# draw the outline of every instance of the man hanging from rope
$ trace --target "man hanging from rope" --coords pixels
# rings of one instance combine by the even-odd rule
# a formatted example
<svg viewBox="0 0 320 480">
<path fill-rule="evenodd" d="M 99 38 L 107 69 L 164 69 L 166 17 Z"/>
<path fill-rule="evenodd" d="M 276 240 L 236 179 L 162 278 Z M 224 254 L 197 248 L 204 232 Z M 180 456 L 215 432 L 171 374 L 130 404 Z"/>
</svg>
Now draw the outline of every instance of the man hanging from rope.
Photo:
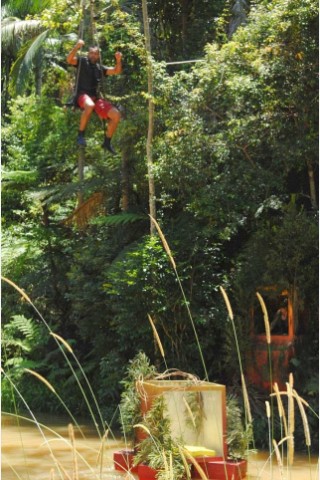
<svg viewBox="0 0 320 480">
<path fill-rule="evenodd" d="M 84 45 L 84 41 L 79 39 L 77 43 L 67 56 L 67 63 L 74 66 L 78 69 L 77 75 L 76 96 L 75 102 L 83 111 L 81 116 L 78 136 L 77 141 L 78 145 L 86 146 L 85 131 L 87 125 L 93 111 L 95 111 L 100 118 L 107 120 L 107 127 L 104 141 L 101 147 L 114 154 L 116 154 L 111 144 L 111 139 L 117 128 L 120 118 L 120 113 L 117 108 L 107 101 L 99 97 L 98 92 L 99 84 L 103 75 L 119 75 L 122 71 L 122 55 L 119 51 L 115 53 L 116 63 L 114 67 L 106 67 L 100 64 L 100 59 L 99 48 L 95 46 L 90 47 L 86 57 L 76 55 L 78 50 Z"/>
</svg>

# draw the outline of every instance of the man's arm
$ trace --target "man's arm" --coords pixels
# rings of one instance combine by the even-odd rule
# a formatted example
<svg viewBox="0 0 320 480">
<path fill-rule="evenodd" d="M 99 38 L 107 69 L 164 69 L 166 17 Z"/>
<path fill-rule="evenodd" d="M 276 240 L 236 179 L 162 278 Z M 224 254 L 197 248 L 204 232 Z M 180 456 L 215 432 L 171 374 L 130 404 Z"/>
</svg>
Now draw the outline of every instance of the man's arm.
<svg viewBox="0 0 320 480">
<path fill-rule="evenodd" d="M 116 75 L 121 74 L 122 70 L 122 53 L 120 52 L 116 52 L 115 55 L 116 63 L 115 67 L 111 68 L 108 67 L 105 72 L 105 75 Z"/>
<path fill-rule="evenodd" d="M 84 46 L 84 41 L 80 39 L 79 39 L 77 43 L 74 47 L 70 52 L 67 57 L 67 63 L 71 65 L 76 66 L 78 63 L 78 58 L 76 55 L 77 51 L 82 48 L 83 44 Z"/>
</svg>

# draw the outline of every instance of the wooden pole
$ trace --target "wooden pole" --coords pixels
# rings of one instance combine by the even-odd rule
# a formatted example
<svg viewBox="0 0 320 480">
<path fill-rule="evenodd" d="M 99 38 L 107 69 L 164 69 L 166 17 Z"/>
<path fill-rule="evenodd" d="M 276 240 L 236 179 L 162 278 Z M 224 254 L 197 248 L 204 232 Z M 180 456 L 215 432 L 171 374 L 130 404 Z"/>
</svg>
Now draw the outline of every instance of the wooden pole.
<svg viewBox="0 0 320 480">
<path fill-rule="evenodd" d="M 85 156 L 84 147 L 79 147 L 78 162 L 78 176 L 80 184 L 80 186 L 79 191 L 77 196 L 78 200 L 78 208 L 83 202 L 83 188 L 82 183 L 84 178 L 84 174 Z"/>
<path fill-rule="evenodd" d="M 145 42 L 147 57 L 148 88 L 148 111 L 149 113 L 148 130 L 146 147 L 148 172 L 149 190 L 149 211 L 152 218 L 156 219 L 155 185 L 154 183 L 153 162 L 152 144 L 154 127 L 154 113 L 153 90 L 153 80 L 152 63 L 151 50 L 150 35 L 148 13 L 146 0 L 142 0 L 143 19 L 144 27 Z M 154 223 L 150 220 L 150 234 L 154 235 L 156 230 Z"/>
</svg>

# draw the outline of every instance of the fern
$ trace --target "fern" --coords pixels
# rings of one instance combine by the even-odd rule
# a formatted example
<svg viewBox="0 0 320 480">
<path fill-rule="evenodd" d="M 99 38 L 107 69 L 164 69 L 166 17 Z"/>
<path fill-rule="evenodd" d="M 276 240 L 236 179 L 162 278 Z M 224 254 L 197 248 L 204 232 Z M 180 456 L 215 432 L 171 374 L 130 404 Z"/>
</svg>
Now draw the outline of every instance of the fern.
<svg viewBox="0 0 320 480">
<path fill-rule="evenodd" d="M 93 219 L 91 223 L 97 225 L 108 225 L 113 226 L 118 225 L 122 225 L 142 220 L 147 220 L 147 217 L 145 215 L 133 213 L 121 213 L 123 214 L 105 216 L 101 216 L 97 218 Z"/>
<path fill-rule="evenodd" d="M 150 365 L 150 361 L 143 352 L 139 352 L 130 363 L 127 369 L 127 375 L 120 383 L 125 387 L 121 395 L 120 410 L 121 414 L 120 421 L 122 426 L 122 430 L 127 439 L 133 440 L 134 436 L 134 430 L 133 425 L 141 421 L 140 399 L 136 389 L 136 382 L 140 376 L 145 379 L 150 378 L 154 378 L 157 372 L 154 366 Z"/>
<path fill-rule="evenodd" d="M 29 369 L 33 369 L 35 370 L 38 366 L 38 362 L 37 362 L 30 360 L 25 359 L 22 357 L 16 357 L 8 359 L 5 366 L 8 368 L 12 368 L 19 369 L 22 374 L 22 370 L 27 368 Z"/>
<path fill-rule="evenodd" d="M 151 434 L 139 444 L 137 453 L 135 457 L 135 464 L 146 462 L 152 468 L 158 471 L 157 476 L 157 480 L 165 480 L 172 477 L 176 480 L 184 479 L 186 475 L 184 463 L 181 456 L 180 449 L 182 445 L 172 438 L 171 431 L 171 423 L 168 415 L 166 402 L 163 396 L 161 395 L 154 399 L 151 409 L 146 414 L 142 423 Z"/>
<path fill-rule="evenodd" d="M 227 434 L 228 456 L 233 459 L 242 459 L 247 457 L 249 453 L 248 446 L 252 441 L 252 425 L 248 424 L 245 429 L 242 422 L 242 413 L 240 408 L 236 397 L 230 395 L 227 399 L 227 423 L 228 427 Z"/>
<path fill-rule="evenodd" d="M 35 323 L 35 321 L 31 319 L 28 319 L 22 315 L 14 315 L 10 323 L 3 328 L 7 329 L 9 328 L 12 330 L 20 333 L 27 339 L 32 343 L 37 343 L 41 336 L 41 328 L 39 324 Z"/>
<path fill-rule="evenodd" d="M 22 315 L 15 315 L 10 322 L 3 327 L 3 332 L 1 342 L 5 357 L 5 366 L 14 364 L 15 363 L 13 359 L 20 358 L 24 358 L 24 355 L 28 356 L 39 344 L 43 343 L 44 336 L 43 333 L 43 326 L 37 323 L 33 319 L 28 319 Z"/>
</svg>

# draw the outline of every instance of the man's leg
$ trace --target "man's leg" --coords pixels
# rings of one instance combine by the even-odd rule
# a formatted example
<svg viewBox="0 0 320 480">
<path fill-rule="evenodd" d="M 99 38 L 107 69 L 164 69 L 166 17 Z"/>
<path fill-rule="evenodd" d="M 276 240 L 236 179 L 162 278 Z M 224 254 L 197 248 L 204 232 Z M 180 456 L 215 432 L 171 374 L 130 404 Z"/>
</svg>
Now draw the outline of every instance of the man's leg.
<svg viewBox="0 0 320 480">
<path fill-rule="evenodd" d="M 111 139 L 114 134 L 116 130 L 121 117 L 120 112 L 114 107 L 108 111 L 107 128 L 106 133 L 106 137 L 110 138 Z"/>
<path fill-rule="evenodd" d="M 107 150 L 114 154 L 115 152 L 111 145 L 111 139 L 114 134 L 116 130 L 121 117 L 121 115 L 117 108 L 115 107 L 108 101 L 103 99 L 99 99 L 96 103 L 95 110 L 99 117 L 107 121 L 107 128 L 105 134 L 105 138 L 102 147 Z"/>
<path fill-rule="evenodd" d="M 95 105 L 94 101 L 87 95 L 82 95 L 81 97 L 80 95 L 78 102 L 79 106 L 83 109 L 80 119 L 79 132 L 77 142 L 80 145 L 86 146 L 86 141 L 84 137 L 85 130 L 92 113 L 94 109 Z"/>
<path fill-rule="evenodd" d="M 113 107 L 108 111 L 107 124 L 107 128 L 105 134 L 105 139 L 103 144 L 103 148 L 109 150 L 112 154 L 116 153 L 113 148 L 111 144 L 111 139 L 114 134 L 116 130 L 121 117 L 120 112 L 114 107 Z"/>
</svg>

